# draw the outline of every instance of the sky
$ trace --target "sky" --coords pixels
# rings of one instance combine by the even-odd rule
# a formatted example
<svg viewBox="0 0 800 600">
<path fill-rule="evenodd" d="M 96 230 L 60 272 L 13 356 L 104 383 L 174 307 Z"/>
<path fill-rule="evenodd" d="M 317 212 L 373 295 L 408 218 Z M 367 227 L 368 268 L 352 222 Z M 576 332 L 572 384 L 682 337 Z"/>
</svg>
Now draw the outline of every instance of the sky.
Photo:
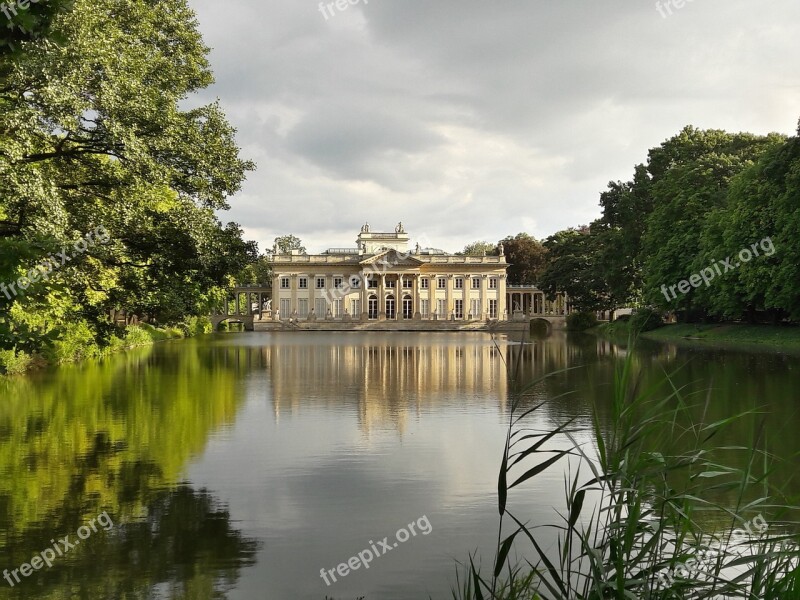
<svg viewBox="0 0 800 600">
<path fill-rule="evenodd" d="M 243 157 L 258 164 L 221 218 L 238 222 L 264 251 L 277 235 L 295 234 L 312 253 L 331 247 L 352 247 L 363 223 L 368 222 L 372 231 L 392 231 L 400 220 L 412 238 L 455 253 L 475 240 L 495 241 L 524 231 L 540 240 L 559 230 L 588 223 L 600 215 L 598 197 L 610 181 L 630 179 L 635 165 L 646 161 L 647 152 L 688 125 L 734 131 L 795 133 L 800 113 L 800 3 L 795 0 L 498 0 L 352 0 L 321 4 L 316 0 L 189 0 L 207 45 L 216 82 L 196 99 L 205 103 L 218 99 L 236 130 Z"/>
</svg>

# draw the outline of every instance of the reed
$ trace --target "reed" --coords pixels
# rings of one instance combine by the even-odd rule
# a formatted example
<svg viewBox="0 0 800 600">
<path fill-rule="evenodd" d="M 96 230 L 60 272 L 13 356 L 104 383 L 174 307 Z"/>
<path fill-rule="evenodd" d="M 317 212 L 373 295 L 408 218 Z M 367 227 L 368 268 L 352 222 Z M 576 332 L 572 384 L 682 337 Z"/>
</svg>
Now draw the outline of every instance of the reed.
<svg viewBox="0 0 800 600">
<path fill-rule="evenodd" d="M 739 419 L 759 417 L 749 412 L 708 423 L 709 394 L 701 398 L 675 386 L 671 374 L 665 372 L 662 384 L 642 389 L 632 350 L 617 364 L 607 406 L 592 406 L 591 426 L 580 426 L 572 419 L 542 431 L 531 426 L 532 418 L 547 402 L 530 405 L 530 392 L 560 371 L 532 381 L 519 381 L 521 350 L 504 355 L 510 379 L 509 419 L 498 478 L 498 534 L 491 573 L 484 573 L 473 557 L 460 568 L 452 594 L 454 600 L 495 600 L 708 599 L 785 600 L 800 599 L 800 550 L 796 541 L 798 507 L 789 501 L 769 477 L 780 458 L 769 454 L 764 425 L 755 428 L 752 439 L 740 446 L 714 445 L 721 432 Z M 532 524 L 513 512 L 508 504 L 509 492 L 522 485 L 529 486 L 549 468 L 564 471 L 564 506 L 553 508 L 553 522 Z M 542 547 L 545 529 L 558 540 L 553 546 Z M 518 562 L 511 559 L 512 550 L 528 559 Z M 750 532 L 744 537 L 737 531 L 745 526 Z"/>
</svg>

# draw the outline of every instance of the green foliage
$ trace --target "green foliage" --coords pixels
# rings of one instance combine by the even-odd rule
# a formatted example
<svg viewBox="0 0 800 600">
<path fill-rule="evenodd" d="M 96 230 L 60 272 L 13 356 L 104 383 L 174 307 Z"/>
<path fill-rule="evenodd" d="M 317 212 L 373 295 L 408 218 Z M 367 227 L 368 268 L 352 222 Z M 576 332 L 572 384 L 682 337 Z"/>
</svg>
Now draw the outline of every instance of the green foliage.
<svg viewBox="0 0 800 600">
<path fill-rule="evenodd" d="M 100 354 L 100 349 L 96 341 L 94 332 L 86 321 L 80 320 L 63 324 L 58 337 L 53 344 L 44 350 L 44 355 L 51 364 L 60 364 L 79 361 L 84 359 L 96 357 Z"/>
<path fill-rule="evenodd" d="M 547 250 L 543 244 L 531 236 L 525 233 L 520 233 L 515 236 L 510 236 L 500 241 L 504 248 L 504 253 L 507 261 L 510 265 L 508 269 L 508 283 L 513 285 L 534 284 L 538 283 L 547 261 Z"/>
<path fill-rule="evenodd" d="M 178 323 L 188 317 L 207 314 L 224 298 L 236 275 L 258 259 L 256 243 L 244 241 L 241 227 L 234 223 L 223 225 L 215 213 L 228 207 L 228 199 L 239 190 L 251 163 L 240 158 L 231 127 L 217 103 L 196 106 L 191 98 L 213 81 L 195 17 L 184 0 L 148 3 L 137 0 L 75 0 L 67 11 L 61 0 L 49 0 L 19 12 L 21 20 L 40 16 L 47 21 L 28 26 L 19 50 L 4 57 L 0 101 L 0 282 L 16 282 L 39 262 L 65 249 L 70 260 L 59 261 L 50 276 L 16 295 L 0 293 L 0 349 L 16 349 L 62 362 L 98 354 L 106 343 L 116 344 L 106 332 L 110 311 L 121 310 L 164 323 Z M 108 234 L 80 252 L 74 252 L 76 241 L 102 229 Z"/>
<path fill-rule="evenodd" d="M 772 485 L 773 464 L 779 459 L 768 452 L 762 430 L 755 431 L 749 445 L 714 445 L 743 415 L 711 421 L 705 400 L 685 396 L 669 375 L 663 385 L 646 386 L 639 380 L 633 351 L 619 364 L 607 407 L 594 403 L 590 426 L 583 427 L 574 419 L 542 429 L 536 416 L 548 402 L 539 400 L 542 386 L 558 372 L 530 382 L 520 379 L 522 347 L 507 362 L 512 386 L 505 446 L 498 477 L 498 502 L 500 521 L 492 575 L 485 578 L 471 557 L 464 581 L 459 578 L 452 597 L 465 600 L 514 598 L 503 585 L 504 570 L 517 582 L 524 571 L 510 561 L 511 550 L 524 541 L 537 560 L 529 562 L 527 598 L 536 593 L 544 600 L 621 598 L 708 600 L 722 597 L 780 599 L 796 598 L 800 547 L 792 541 L 798 523 L 786 519 L 800 508 L 781 501 L 781 488 Z M 554 522 L 533 527 L 513 513 L 509 505 L 509 491 L 524 484 L 532 485 L 553 466 L 565 468 L 564 507 L 554 507 Z M 758 527 L 743 546 L 734 547 L 736 530 L 758 521 Z M 556 532 L 557 542 L 542 545 L 541 531 Z M 681 564 L 694 565 L 702 561 L 702 567 L 681 570 Z M 708 547 L 718 547 L 715 556 L 704 553 Z M 731 467 L 729 462 L 736 453 L 742 457 Z"/>
<path fill-rule="evenodd" d="M 688 127 L 649 152 L 647 162 L 636 166 L 631 181 L 610 183 L 599 199 L 604 215 L 590 226 L 559 232 L 544 242 L 550 256 L 540 284 L 549 294 L 565 290 L 577 310 L 613 309 L 623 306 L 652 306 L 675 313 L 685 321 L 731 319 L 800 321 L 800 239 L 800 136 L 788 139 L 778 134 L 763 136 Z M 739 267 L 716 274 L 708 285 L 692 286 L 688 293 L 671 296 L 669 288 L 728 259 Z M 760 254 L 753 261 L 740 261 L 739 253 L 767 240 L 776 251 Z"/>
<path fill-rule="evenodd" d="M 56 42 L 62 41 L 62 37 L 53 33 L 53 21 L 62 13 L 72 9 L 75 0 L 50 0 L 27 3 L 26 9 L 19 7 L 16 0 L 4 0 L 3 4 L 6 10 L 0 12 L 0 57 L 13 53 L 24 52 L 27 48 L 26 41 L 49 39 Z"/>
<path fill-rule="evenodd" d="M 664 321 L 660 312 L 651 308 L 646 307 L 637 310 L 632 314 L 628 322 L 630 331 L 635 334 L 654 330 L 664 325 Z"/>
<path fill-rule="evenodd" d="M 295 250 L 303 254 L 307 252 L 300 239 L 292 234 L 276 237 L 274 241 L 274 245 L 272 250 L 274 254 L 292 254 L 290 253 Z"/>
<path fill-rule="evenodd" d="M 14 349 L 0 350 L 0 374 L 10 375 L 14 375 L 23 373 L 30 368 L 32 361 L 32 357 L 23 351 Z"/>
<path fill-rule="evenodd" d="M 571 331 L 584 331 L 596 326 L 598 322 L 595 312 L 577 312 L 571 314 L 566 317 L 566 321 L 567 329 Z"/>
<path fill-rule="evenodd" d="M 484 241 L 476 241 L 467 245 L 460 254 L 468 256 L 495 255 L 497 252 L 497 245 Z"/>
<path fill-rule="evenodd" d="M 607 285 L 602 276 L 599 239 L 588 226 L 577 229 L 571 229 L 559 232 L 548 238 L 544 244 L 548 252 L 549 262 L 541 277 L 540 287 L 552 297 L 558 292 L 567 292 L 572 308 L 579 311 L 595 311 L 611 308 L 611 300 Z"/>
</svg>

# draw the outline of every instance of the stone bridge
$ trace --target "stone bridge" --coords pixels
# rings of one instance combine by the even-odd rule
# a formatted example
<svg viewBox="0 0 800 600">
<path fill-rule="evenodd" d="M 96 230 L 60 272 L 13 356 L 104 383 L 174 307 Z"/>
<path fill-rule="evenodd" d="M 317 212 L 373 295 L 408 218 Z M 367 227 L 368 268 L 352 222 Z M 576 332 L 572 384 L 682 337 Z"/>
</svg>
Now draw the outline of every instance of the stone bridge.
<svg viewBox="0 0 800 600">
<path fill-rule="evenodd" d="M 271 287 L 261 286 L 241 286 L 234 288 L 233 297 L 226 300 L 225 306 L 216 311 L 209 316 L 214 332 L 222 322 L 241 323 L 246 331 L 254 331 L 256 321 L 271 319 L 271 305 L 272 291 Z"/>
</svg>

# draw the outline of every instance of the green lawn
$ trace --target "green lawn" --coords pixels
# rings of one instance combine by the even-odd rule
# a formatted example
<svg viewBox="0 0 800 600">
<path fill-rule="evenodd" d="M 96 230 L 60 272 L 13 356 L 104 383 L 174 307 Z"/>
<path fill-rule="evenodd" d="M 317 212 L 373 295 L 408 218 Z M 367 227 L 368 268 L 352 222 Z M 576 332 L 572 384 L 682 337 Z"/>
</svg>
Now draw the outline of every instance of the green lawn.
<svg viewBox="0 0 800 600">
<path fill-rule="evenodd" d="M 726 324 L 680 324 L 668 325 L 641 335 L 645 338 L 664 341 L 686 340 L 730 344 L 761 344 L 777 347 L 800 348 L 800 327 L 763 325 L 753 325 L 734 323 Z"/>
</svg>

